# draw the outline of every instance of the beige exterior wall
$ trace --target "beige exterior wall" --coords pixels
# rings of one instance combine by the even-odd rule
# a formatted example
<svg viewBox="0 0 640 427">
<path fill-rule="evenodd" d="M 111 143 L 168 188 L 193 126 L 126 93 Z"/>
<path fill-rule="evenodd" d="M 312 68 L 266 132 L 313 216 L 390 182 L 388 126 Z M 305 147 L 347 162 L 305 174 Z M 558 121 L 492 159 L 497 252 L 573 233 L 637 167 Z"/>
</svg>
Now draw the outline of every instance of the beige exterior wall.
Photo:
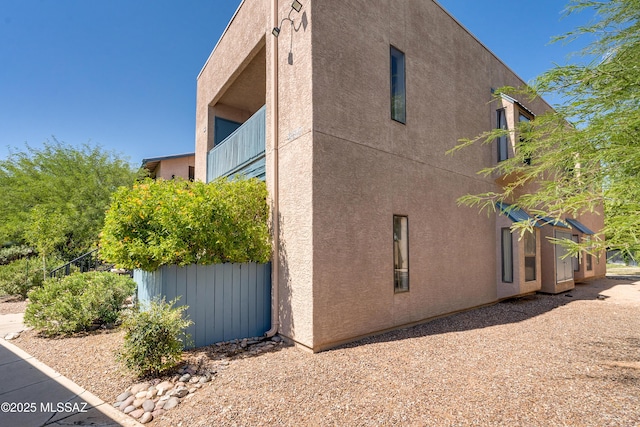
<svg viewBox="0 0 640 427">
<path fill-rule="evenodd" d="M 523 83 L 435 3 L 428 1 L 415 2 L 377 1 L 375 7 L 363 0 L 348 3 L 331 0 L 312 3 L 313 11 L 314 153 L 314 349 L 322 349 L 352 338 L 493 302 L 508 292 L 497 287 L 496 252 L 496 218 L 480 214 L 474 208 L 458 207 L 456 201 L 463 194 L 496 190 L 494 179 L 477 176 L 475 172 L 497 161 L 496 147 L 476 145 L 451 156 L 445 154 L 460 138 L 474 136 L 495 126 L 497 104 L 489 104 L 492 88 Z M 409 215 L 410 292 L 393 294 L 392 218 L 394 214 Z M 391 44 L 406 54 L 407 122 L 405 126 L 390 119 L 389 57 Z M 532 283 L 517 283 L 513 294 L 532 292 L 540 288 L 540 278 Z M 539 111 L 546 107 L 541 103 L 528 108 Z M 510 103 L 510 121 L 514 121 L 515 109 Z"/>
<path fill-rule="evenodd" d="M 200 73 L 197 80 L 195 141 L 196 147 L 196 179 L 206 181 L 207 163 L 207 153 L 214 145 L 214 119 L 216 115 L 235 121 L 243 121 L 264 104 L 265 90 L 264 76 L 257 76 L 253 73 L 244 73 L 247 69 L 252 70 L 258 66 L 250 67 L 251 63 L 264 49 L 266 32 L 268 25 L 268 2 L 263 0 L 244 0 L 237 11 Z M 261 99 L 251 102 L 256 93 Z M 251 112 L 256 103 L 261 104 Z M 262 66 L 262 72 L 266 72 L 266 67 Z M 227 99 L 222 98 L 227 95 Z"/>
<path fill-rule="evenodd" d="M 525 281 L 525 265 L 524 242 L 520 237 L 519 231 L 512 232 L 511 241 L 513 253 L 513 281 L 510 283 L 502 281 L 502 241 L 501 230 L 504 228 L 510 228 L 513 224 L 511 220 L 503 214 L 496 216 L 495 243 L 495 252 L 494 257 L 496 270 L 497 296 L 498 300 L 504 299 L 535 292 L 541 290 L 543 267 L 544 261 L 543 261 L 541 248 L 544 244 L 542 231 L 537 228 L 533 229 L 536 235 L 536 275 L 535 280 Z"/>
<path fill-rule="evenodd" d="M 271 124 L 275 121 L 273 104 L 277 98 L 278 126 L 277 132 L 278 138 L 277 148 L 273 140 L 274 133 L 268 131 L 266 152 L 267 182 L 270 193 L 274 194 L 275 157 L 278 157 L 279 180 L 278 185 L 278 215 L 280 236 L 279 259 L 280 333 L 307 348 L 314 348 L 315 303 L 317 284 L 314 275 L 314 255 L 317 251 L 314 230 L 314 164 L 313 104 L 314 98 L 312 79 L 312 29 L 315 3 L 305 1 L 304 9 L 299 14 L 294 11 L 297 31 L 285 21 L 278 39 L 270 35 L 271 28 L 279 23 L 281 18 L 289 14 L 291 2 L 281 0 L 277 15 L 268 29 L 268 42 L 270 49 L 277 49 L 277 67 L 273 63 L 273 54 L 268 55 L 269 68 L 267 82 L 268 103 L 267 108 L 267 123 Z M 273 94 L 276 76 L 278 92 Z M 277 68 L 277 76 L 272 75 Z"/>
<path fill-rule="evenodd" d="M 195 167 L 195 156 L 182 157 L 162 160 L 156 168 L 154 172 L 156 178 L 169 179 L 180 177 L 186 180 L 189 178 L 189 167 Z"/>
<path fill-rule="evenodd" d="M 541 291 L 545 293 L 556 294 L 570 290 L 575 287 L 575 280 L 566 280 L 558 281 L 557 274 L 557 260 L 559 247 L 550 240 L 558 237 L 556 232 L 574 234 L 573 230 L 562 227 L 555 227 L 549 225 L 542 227 L 542 256 L 544 268 L 542 272 L 542 284 Z M 567 262 L 571 262 L 573 267 L 573 261 L 568 259 Z"/>
<path fill-rule="evenodd" d="M 280 320 L 280 333 L 314 352 L 363 336 L 541 289 L 543 279 L 542 232 L 537 230 L 537 280 L 525 283 L 523 243 L 514 235 L 514 284 L 500 283 L 499 228 L 512 225 L 506 217 L 478 213 L 476 208 L 458 207 L 457 200 L 463 194 L 499 190 L 500 179 L 478 176 L 475 172 L 497 162 L 497 146 L 475 145 L 452 156 L 444 154 L 461 138 L 475 136 L 496 126 L 496 110 L 504 106 L 511 127 L 516 122 L 519 105 L 507 100 L 493 104 L 491 89 L 506 85 L 518 86 L 524 83 L 433 1 L 358 0 L 306 0 L 300 13 L 294 12 L 295 29 L 285 22 L 278 39 L 271 35 L 271 28 L 290 13 L 290 1 L 244 0 L 198 78 L 196 125 L 196 178 L 206 179 L 206 153 L 214 146 L 213 120 L 216 115 L 241 122 L 266 102 L 267 106 L 266 176 L 279 237 L 277 246 Z M 409 228 L 410 291 L 393 293 L 393 215 L 408 215 Z M 404 125 L 390 119 L 390 49 L 392 45 L 406 54 L 407 120 Z M 549 107 L 540 100 L 526 107 L 538 115 Z"/>
<path fill-rule="evenodd" d="M 606 276 L 606 252 L 602 251 L 599 255 L 592 255 L 592 269 L 587 271 L 586 253 L 581 254 L 580 261 L 580 270 L 574 273 L 575 281 L 579 283 L 585 281 Z M 592 239 L 601 239 L 605 238 L 602 234 L 597 232 L 604 227 L 604 215 L 603 206 L 599 206 L 594 209 L 594 212 L 589 212 L 581 214 L 578 218 L 579 221 L 593 231 L 596 232 L 596 236 L 587 236 L 574 229 L 573 233 L 579 236 L 580 241 L 588 237 Z"/>
</svg>

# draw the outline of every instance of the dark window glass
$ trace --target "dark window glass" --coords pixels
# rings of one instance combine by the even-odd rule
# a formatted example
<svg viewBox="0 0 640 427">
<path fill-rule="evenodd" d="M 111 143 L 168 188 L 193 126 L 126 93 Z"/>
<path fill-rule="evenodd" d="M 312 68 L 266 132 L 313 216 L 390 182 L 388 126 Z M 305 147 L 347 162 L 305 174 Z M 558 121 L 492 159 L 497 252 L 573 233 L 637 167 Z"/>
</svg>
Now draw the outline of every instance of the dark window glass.
<svg viewBox="0 0 640 427">
<path fill-rule="evenodd" d="M 502 260 L 502 282 L 509 283 L 513 283 L 513 253 L 512 236 L 510 228 L 502 228 L 501 231 Z"/>
<path fill-rule="evenodd" d="M 408 217 L 404 216 L 393 216 L 393 240 L 394 262 L 394 288 L 395 292 L 404 292 L 409 290 L 409 256 L 408 233 Z"/>
<path fill-rule="evenodd" d="M 580 271 L 580 259 L 577 255 L 573 257 L 572 258 L 573 267 L 574 271 Z M 579 236 L 577 235 L 572 235 L 572 240 L 577 243 L 579 243 Z"/>
<path fill-rule="evenodd" d="M 525 281 L 529 281 L 536 280 L 536 238 L 534 232 L 526 232 L 524 235 L 524 246 L 525 268 Z"/>
<path fill-rule="evenodd" d="M 499 137 L 497 141 L 498 149 L 498 161 L 505 161 L 508 157 L 508 135 L 504 135 Z M 505 110 L 500 108 L 497 112 L 497 129 L 507 130 L 507 126 Z"/>
<path fill-rule="evenodd" d="M 404 53 L 391 46 L 391 68 L 390 72 L 391 76 L 391 117 L 392 119 L 401 123 L 406 123 L 406 85 L 405 62 L 405 57 Z"/>
<path fill-rule="evenodd" d="M 523 112 L 520 112 L 519 117 L 519 121 L 522 122 L 530 122 L 530 118 L 522 113 Z M 523 159 L 524 164 L 529 165 L 531 165 L 531 158 L 530 154 L 525 154 L 524 158 Z M 526 139 L 521 136 L 520 138 L 521 148 L 524 148 L 524 145 L 526 145 Z"/>
<path fill-rule="evenodd" d="M 195 167 L 191 166 L 189 166 L 188 169 L 188 178 L 190 181 L 194 181 L 195 177 Z"/>
</svg>

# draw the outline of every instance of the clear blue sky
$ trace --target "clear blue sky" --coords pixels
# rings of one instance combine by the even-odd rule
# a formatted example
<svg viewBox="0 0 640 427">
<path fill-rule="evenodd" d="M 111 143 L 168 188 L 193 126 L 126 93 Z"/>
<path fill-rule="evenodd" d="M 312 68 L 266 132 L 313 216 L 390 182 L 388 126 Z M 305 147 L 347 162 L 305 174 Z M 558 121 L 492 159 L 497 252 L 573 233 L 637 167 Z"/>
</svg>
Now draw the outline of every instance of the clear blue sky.
<svg viewBox="0 0 640 427">
<path fill-rule="evenodd" d="M 0 158 L 7 158 L 9 146 L 23 149 L 26 142 L 35 147 L 53 136 L 69 144 L 95 143 L 127 156 L 136 165 L 144 158 L 194 151 L 195 101 L 196 77 L 240 2 L 234 0 L 0 0 Z M 549 68 L 553 62 L 564 62 L 567 54 L 578 46 L 547 45 L 551 37 L 562 33 L 587 20 L 588 16 L 560 20 L 566 0 L 439 0 L 443 6 L 521 77 L 527 81 Z"/>
</svg>

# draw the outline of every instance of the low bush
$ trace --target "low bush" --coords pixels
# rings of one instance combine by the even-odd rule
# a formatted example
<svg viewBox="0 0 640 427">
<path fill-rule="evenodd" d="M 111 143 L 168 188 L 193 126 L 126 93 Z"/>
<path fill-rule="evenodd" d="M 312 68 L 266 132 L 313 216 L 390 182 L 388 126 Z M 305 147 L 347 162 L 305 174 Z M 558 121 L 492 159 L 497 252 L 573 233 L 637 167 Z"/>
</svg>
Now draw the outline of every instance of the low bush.
<svg viewBox="0 0 640 427">
<path fill-rule="evenodd" d="M 100 240 L 100 252 L 103 259 L 123 268 L 154 271 L 163 265 L 209 264 L 231 262 L 268 262 L 271 250 L 268 223 L 267 189 L 265 183 L 255 179 L 233 180 L 220 179 L 210 183 L 182 181 L 147 180 L 130 188 L 121 187 L 113 196 L 111 204 L 105 218 L 105 223 Z"/>
<path fill-rule="evenodd" d="M 15 245 L 0 249 L 0 265 L 5 265 L 10 263 L 18 259 L 34 255 L 34 251 L 31 247 L 24 245 Z"/>
<path fill-rule="evenodd" d="M 22 258 L 5 265 L 0 265 L 0 295 L 6 295 L 17 296 L 25 299 L 29 291 L 34 288 L 42 286 L 43 280 L 43 274 L 41 268 L 41 264 L 36 258 Z"/>
<path fill-rule="evenodd" d="M 28 296 L 30 301 L 26 309 L 24 320 L 27 325 L 32 326 L 48 336 L 73 333 L 88 330 L 96 325 L 113 323 L 117 320 L 125 299 L 133 294 L 136 284 L 130 277 L 103 272 L 91 272 L 89 273 L 75 273 L 60 279 L 47 279 L 42 287 L 31 291 Z"/>
<path fill-rule="evenodd" d="M 168 303 L 163 300 L 153 301 L 141 310 L 128 312 L 123 318 L 122 326 L 126 331 L 123 347 L 117 358 L 127 367 L 139 376 L 154 375 L 172 367 L 181 360 L 182 351 L 190 336 L 183 331 L 194 322 L 183 317 L 183 312 L 189 307 L 185 306 L 174 307 L 176 300 Z"/>
</svg>

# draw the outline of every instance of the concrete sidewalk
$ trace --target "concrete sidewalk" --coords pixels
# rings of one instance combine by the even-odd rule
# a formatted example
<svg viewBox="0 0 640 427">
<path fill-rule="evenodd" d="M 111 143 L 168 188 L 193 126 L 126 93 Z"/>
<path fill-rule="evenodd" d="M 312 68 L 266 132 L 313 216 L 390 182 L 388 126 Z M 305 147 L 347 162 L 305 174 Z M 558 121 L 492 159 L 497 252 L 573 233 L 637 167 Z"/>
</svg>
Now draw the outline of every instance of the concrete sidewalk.
<svg viewBox="0 0 640 427">
<path fill-rule="evenodd" d="M 8 314 L 0 315 L 0 339 L 5 338 L 8 334 L 13 333 L 17 333 L 21 332 L 26 329 L 26 328 L 23 322 L 24 313 L 17 313 L 15 314 Z"/>
<path fill-rule="evenodd" d="M 119 426 L 130 427 L 142 425 L 71 381 L 9 342 L 1 338 L 12 332 L 19 332 L 25 329 L 21 315 L 0 315 L 0 426 L 33 427 L 72 425 L 112 427 Z"/>
</svg>

